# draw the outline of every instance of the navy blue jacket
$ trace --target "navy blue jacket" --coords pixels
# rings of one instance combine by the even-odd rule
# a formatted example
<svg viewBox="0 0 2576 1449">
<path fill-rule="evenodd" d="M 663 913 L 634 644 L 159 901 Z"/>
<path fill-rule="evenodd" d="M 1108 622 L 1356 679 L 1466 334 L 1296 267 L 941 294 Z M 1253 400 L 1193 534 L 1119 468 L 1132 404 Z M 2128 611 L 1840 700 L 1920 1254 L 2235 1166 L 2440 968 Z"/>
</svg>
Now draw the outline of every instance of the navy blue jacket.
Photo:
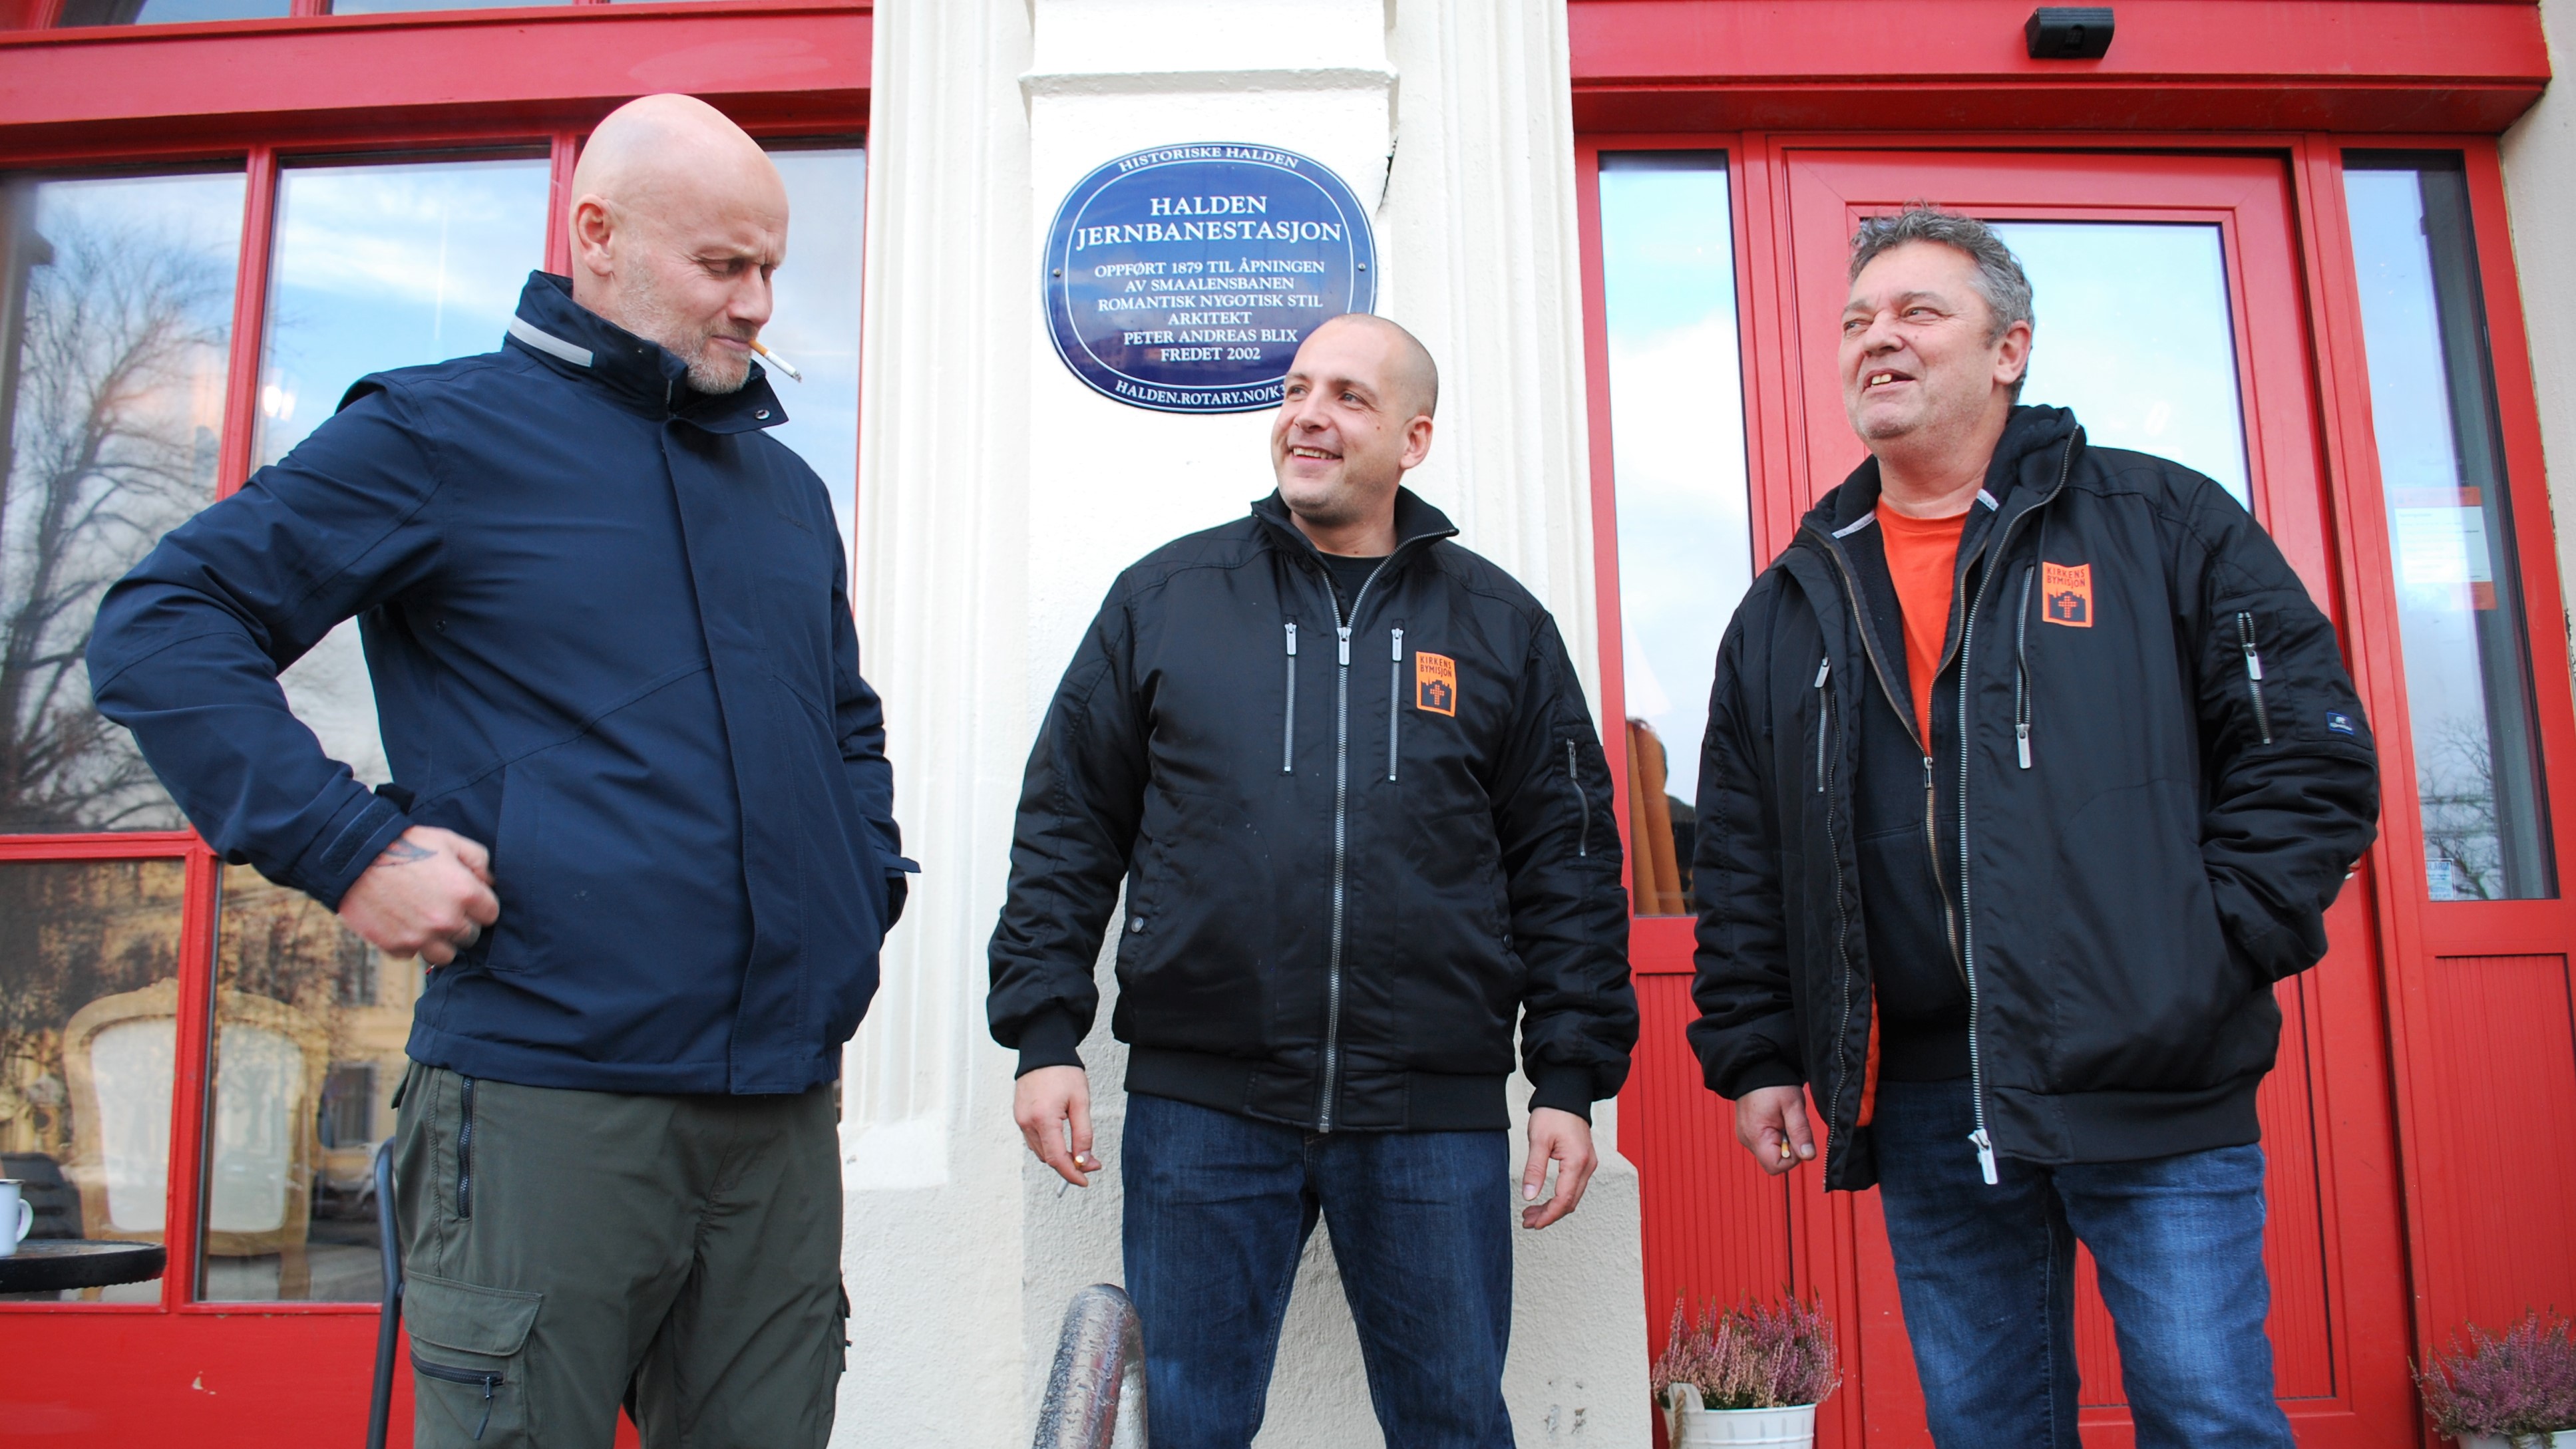
<svg viewBox="0 0 2576 1449">
<path fill-rule="evenodd" d="M 491 846 L 502 912 L 496 928 L 431 977 L 414 1014 L 410 1056 L 463 1074 L 535 1086 L 627 1092 L 793 1093 L 829 1080 L 877 985 L 877 949 L 904 896 L 879 700 L 862 680 L 835 513 L 816 474 L 764 431 L 785 416 L 763 377 L 727 397 L 695 393 L 678 358 L 576 305 L 563 278 L 531 276 L 501 351 L 362 378 L 334 417 L 243 489 L 175 530 L 103 600 L 88 660 L 99 708 L 133 731 L 146 757 L 211 847 L 333 907 L 384 847 L 413 823 L 448 829 Z M 359 617 L 394 782 L 370 792 L 291 715 L 275 676 L 350 616 Z"/>
</svg>

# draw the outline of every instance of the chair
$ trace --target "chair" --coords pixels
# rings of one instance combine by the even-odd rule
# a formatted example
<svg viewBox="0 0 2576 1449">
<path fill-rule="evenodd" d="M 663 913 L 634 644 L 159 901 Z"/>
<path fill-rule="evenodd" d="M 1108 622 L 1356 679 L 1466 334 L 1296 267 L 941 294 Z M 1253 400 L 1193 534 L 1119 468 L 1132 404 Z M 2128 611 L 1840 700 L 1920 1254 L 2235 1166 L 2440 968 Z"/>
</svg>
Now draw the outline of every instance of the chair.
<svg viewBox="0 0 2576 1449">
<path fill-rule="evenodd" d="M 217 993 L 218 1045 L 204 1252 L 215 1257 L 279 1256 L 281 1298 L 300 1298 L 310 1287 L 305 1251 L 317 1145 L 315 1111 L 328 1058 L 328 1032 L 320 1022 L 289 1004 L 224 989 Z M 90 1238 L 163 1241 L 174 1082 L 178 982 L 166 979 L 139 990 L 100 998 L 77 1011 L 65 1027 L 64 1055 L 74 1111 L 69 1176 L 80 1193 L 83 1231 Z"/>
</svg>

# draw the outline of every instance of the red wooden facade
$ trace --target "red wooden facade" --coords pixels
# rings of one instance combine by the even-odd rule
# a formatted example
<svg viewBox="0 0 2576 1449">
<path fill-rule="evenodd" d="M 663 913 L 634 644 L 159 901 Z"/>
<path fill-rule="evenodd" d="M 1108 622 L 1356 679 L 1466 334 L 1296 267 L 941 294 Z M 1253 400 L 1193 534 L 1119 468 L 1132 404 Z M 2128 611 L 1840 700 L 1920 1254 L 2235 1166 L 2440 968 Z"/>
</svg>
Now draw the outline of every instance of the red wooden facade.
<svg viewBox="0 0 2576 1449">
<path fill-rule="evenodd" d="M 2545 475 L 2495 137 L 2535 99 L 2548 74 L 2536 9 L 2521 4 L 2234 4 L 2224 0 L 2124 0 L 2110 57 L 2090 63 L 2027 60 L 2018 29 L 2028 7 L 1992 0 L 1941 0 L 1894 9 L 1848 0 L 1782 6 L 1684 0 L 1572 0 L 1572 62 L 1583 222 L 1605 719 L 1623 718 L 1620 605 L 1599 175 L 1603 152 L 1723 150 L 1730 180 L 1755 559 L 1776 555 L 1804 511 L 1860 458 L 1831 379 L 1844 249 L 1854 221 L 1923 196 L 1992 218 L 2195 221 L 2224 232 L 2256 511 L 2337 623 L 2381 742 L 2386 794 L 2380 839 L 2331 914 L 2329 958 L 2282 989 L 2284 1051 L 2264 1094 L 2278 1388 L 2304 1444 L 2429 1443 L 2407 1367 L 2471 1320 L 2494 1326 L 2532 1307 L 2576 1304 L 2567 1188 L 2576 1175 L 2576 1064 L 2567 955 L 2576 925 L 2564 900 L 2428 900 L 2392 577 L 2343 181 L 2347 151 L 2410 148 L 2459 153 L 2465 164 L 2513 509 L 2544 758 L 2562 768 L 2576 756 Z M 1686 917 L 1638 917 L 1633 940 L 1645 1025 L 1636 1071 L 1621 1101 L 1621 1143 L 1643 1176 L 1647 1314 L 1657 1349 L 1677 1295 L 1818 1294 L 1841 1324 L 1849 1383 L 1820 1417 L 1820 1444 L 1928 1445 L 1875 1195 L 1824 1195 L 1811 1171 L 1765 1179 L 1734 1142 L 1730 1108 L 1704 1090 L 1685 1042 L 1691 943 Z M 2088 1443 L 2131 1443 L 2107 1317 L 2090 1286 L 2078 1312 Z M 2569 821 L 2569 781 L 2549 779 L 2551 819 Z"/>
</svg>

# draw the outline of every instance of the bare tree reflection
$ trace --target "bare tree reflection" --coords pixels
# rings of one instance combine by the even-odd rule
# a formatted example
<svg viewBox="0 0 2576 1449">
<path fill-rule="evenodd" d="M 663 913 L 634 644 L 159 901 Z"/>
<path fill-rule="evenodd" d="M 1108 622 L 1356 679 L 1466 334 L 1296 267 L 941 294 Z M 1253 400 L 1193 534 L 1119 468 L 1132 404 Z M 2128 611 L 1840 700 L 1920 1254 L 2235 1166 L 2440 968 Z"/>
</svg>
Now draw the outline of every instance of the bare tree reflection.
<svg viewBox="0 0 2576 1449">
<path fill-rule="evenodd" d="M 0 833 L 178 827 L 180 819 L 123 730 L 110 726 L 92 707 L 82 662 L 99 596 L 165 532 L 212 498 L 223 350 L 229 331 L 230 275 L 217 259 L 171 234 L 48 217 L 39 232 L 35 187 L 21 184 L 1 194 L 0 435 L 8 467 L 0 479 Z"/>
<path fill-rule="evenodd" d="M 2481 721 L 2455 715 L 2444 719 L 2431 733 L 2419 763 L 2419 788 L 2428 868 L 2441 861 L 2448 875 L 2447 893 L 2439 880 L 2433 881 L 2435 899 L 2497 899 L 2502 891 L 2502 858 L 2492 753 Z"/>
</svg>

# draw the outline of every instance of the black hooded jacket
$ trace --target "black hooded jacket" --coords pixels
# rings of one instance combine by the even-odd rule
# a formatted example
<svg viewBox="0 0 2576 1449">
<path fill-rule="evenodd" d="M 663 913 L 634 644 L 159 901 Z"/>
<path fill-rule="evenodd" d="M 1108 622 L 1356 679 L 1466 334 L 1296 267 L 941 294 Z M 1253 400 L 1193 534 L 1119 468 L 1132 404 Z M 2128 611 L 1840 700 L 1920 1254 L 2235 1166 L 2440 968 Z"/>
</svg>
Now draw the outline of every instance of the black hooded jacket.
<svg viewBox="0 0 2576 1449">
<path fill-rule="evenodd" d="M 1400 544 L 1342 614 L 1321 557 L 1273 494 L 1243 520 L 1169 543 L 1122 573 L 1068 668 L 1031 755 L 1018 814 L 1008 895 L 991 946 L 991 1031 L 1030 1068 L 1072 1063 L 1099 1004 L 1092 970 L 1124 878 L 1114 1033 L 1132 1047 L 1127 1088 L 1317 1130 L 1472 1130 L 1504 1127 L 1516 1024 L 1535 1104 L 1583 1113 L 1624 1081 L 1638 1020 L 1626 962 L 1627 909 L 1607 765 L 1561 638 L 1545 609 L 1502 570 L 1455 544 L 1447 518 L 1401 489 L 1395 519 Z"/>
<path fill-rule="evenodd" d="M 1930 742 L 1916 740 L 1900 634 L 1873 593 L 1865 549 L 1880 482 L 1872 460 L 1821 501 L 1739 607 L 1720 650 L 1700 778 L 1695 878 L 1699 910 L 1693 1039 L 1709 1088 L 1730 1098 L 1764 1086 L 1806 1084 L 1826 1121 L 1828 1188 L 1863 1189 L 1877 1180 L 1870 1134 L 1886 1013 L 1936 1037 L 1957 989 L 1985 1150 L 2045 1164 L 2133 1159 L 2256 1141 L 2255 1089 L 2275 1060 L 2280 1018 L 2270 987 L 2324 954 L 2323 914 L 2375 832 L 2378 778 L 2370 733 L 2328 623 L 2269 537 L 2218 484 L 2167 460 L 2087 445 L 2069 412 L 2016 408 L 1964 531 Z"/>
</svg>

